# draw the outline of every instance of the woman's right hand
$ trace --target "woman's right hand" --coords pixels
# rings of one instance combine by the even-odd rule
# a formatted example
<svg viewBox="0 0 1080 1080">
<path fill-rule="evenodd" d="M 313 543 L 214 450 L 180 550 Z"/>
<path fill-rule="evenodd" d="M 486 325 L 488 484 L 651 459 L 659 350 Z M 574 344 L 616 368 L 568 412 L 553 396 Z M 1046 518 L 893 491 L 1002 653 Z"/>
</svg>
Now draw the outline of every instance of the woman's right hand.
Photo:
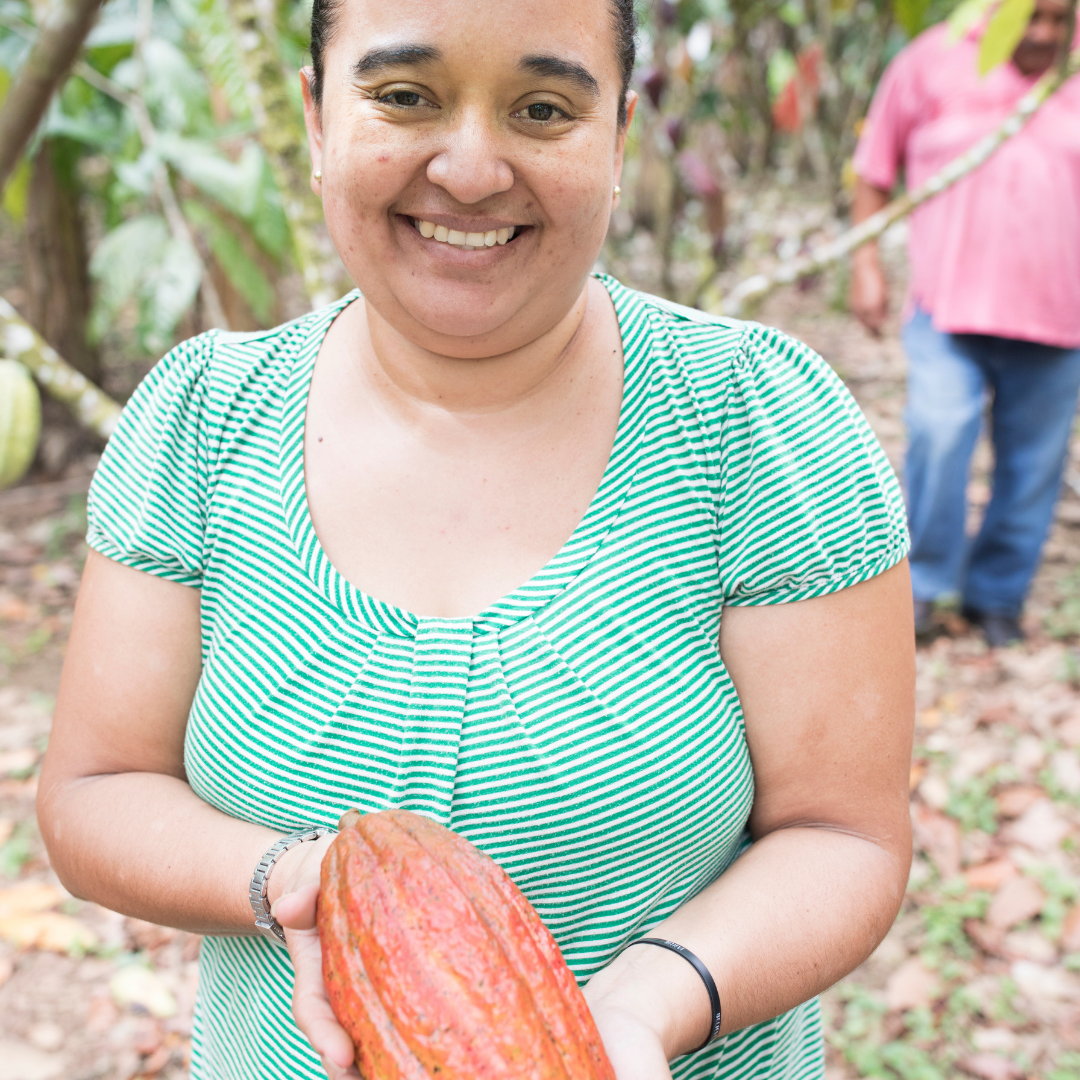
<svg viewBox="0 0 1080 1080">
<path fill-rule="evenodd" d="M 272 903 L 272 914 L 286 931 L 286 941 L 294 967 L 293 1013 L 297 1024 L 319 1056 L 330 1080 L 359 1080 L 359 1074 L 354 1065 L 354 1049 L 352 1041 L 333 1013 L 323 981 L 321 947 L 316 921 L 316 906 L 319 889 L 321 861 L 334 837 L 329 835 L 315 842 L 298 845 L 283 855 L 270 879 L 270 892 L 273 899 L 275 879 L 281 892 Z"/>
</svg>

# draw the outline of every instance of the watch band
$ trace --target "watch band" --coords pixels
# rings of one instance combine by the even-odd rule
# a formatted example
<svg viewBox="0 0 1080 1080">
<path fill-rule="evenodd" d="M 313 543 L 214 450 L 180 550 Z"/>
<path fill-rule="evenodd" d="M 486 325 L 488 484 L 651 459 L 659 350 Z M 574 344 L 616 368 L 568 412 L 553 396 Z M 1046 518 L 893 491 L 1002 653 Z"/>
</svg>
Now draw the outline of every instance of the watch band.
<svg viewBox="0 0 1080 1080">
<path fill-rule="evenodd" d="M 270 847 L 256 866 L 249 888 L 249 900 L 255 915 L 255 926 L 268 938 L 275 943 L 281 945 L 285 944 L 284 930 L 271 913 L 267 897 L 269 878 L 277 861 L 284 852 L 302 843 L 318 839 L 333 832 L 330 828 L 318 827 L 283 837 Z"/>
</svg>

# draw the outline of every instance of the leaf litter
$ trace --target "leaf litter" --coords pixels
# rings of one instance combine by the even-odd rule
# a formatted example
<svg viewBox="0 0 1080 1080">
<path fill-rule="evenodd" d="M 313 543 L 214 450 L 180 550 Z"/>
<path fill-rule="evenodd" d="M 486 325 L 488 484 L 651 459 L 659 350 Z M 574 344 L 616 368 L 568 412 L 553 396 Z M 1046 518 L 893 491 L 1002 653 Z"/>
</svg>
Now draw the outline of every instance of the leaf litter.
<svg viewBox="0 0 1080 1080">
<path fill-rule="evenodd" d="M 991 653 L 955 610 L 938 611 L 939 637 L 917 651 L 916 740 L 911 772 L 911 807 L 916 849 L 904 906 L 884 942 L 858 970 L 823 996 L 829 1080 L 878 1077 L 888 1080 L 1077 1080 L 1080 1076 L 1080 588 L 1080 497 L 1067 487 L 1025 618 L 1030 639 L 1022 646 Z M 85 546 L 81 539 L 83 503 L 6 506 L 0 494 L 0 1059 L 10 1080 L 180 1078 L 188 1074 L 199 937 L 121 916 L 67 895 L 51 870 L 34 819 L 34 796 Z M 896 328 L 875 341 L 823 299 L 837 288 L 826 278 L 809 290 L 778 293 L 756 316 L 809 342 L 831 361 L 855 395 L 896 466 L 902 459 L 903 360 Z M 971 488 L 973 527 L 986 500 L 990 455 L 984 444 L 977 452 Z M 1080 470 L 1080 440 L 1069 467 Z M 894 276 L 903 274 L 894 251 Z"/>
</svg>

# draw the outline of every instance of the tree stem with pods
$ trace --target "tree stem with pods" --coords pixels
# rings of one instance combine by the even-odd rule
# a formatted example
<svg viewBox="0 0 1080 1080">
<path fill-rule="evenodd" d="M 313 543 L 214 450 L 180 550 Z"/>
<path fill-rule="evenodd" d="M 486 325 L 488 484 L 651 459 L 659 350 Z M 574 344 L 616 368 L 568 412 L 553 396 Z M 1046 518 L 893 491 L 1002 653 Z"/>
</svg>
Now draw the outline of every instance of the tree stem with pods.
<svg viewBox="0 0 1080 1080">
<path fill-rule="evenodd" d="M 1007 141 L 1019 132 L 1044 103 L 1070 78 L 1080 72 L 1080 49 L 1064 56 L 1064 62 L 1045 74 L 1021 100 L 1013 112 L 1000 126 L 938 172 L 920 187 L 897 198 L 875 214 L 845 232 L 835 239 L 784 263 L 769 273 L 753 275 L 737 285 L 718 304 L 718 313 L 739 317 L 749 304 L 759 301 L 780 286 L 787 285 L 838 262 L 863 245 L 880 237 L 890 226 L 909 215 L 920 205 L 940 194 L 983 164 Z M 1076 6 L 1075 0 L 1071 5 L 1074 19 Z"/>
</svg>

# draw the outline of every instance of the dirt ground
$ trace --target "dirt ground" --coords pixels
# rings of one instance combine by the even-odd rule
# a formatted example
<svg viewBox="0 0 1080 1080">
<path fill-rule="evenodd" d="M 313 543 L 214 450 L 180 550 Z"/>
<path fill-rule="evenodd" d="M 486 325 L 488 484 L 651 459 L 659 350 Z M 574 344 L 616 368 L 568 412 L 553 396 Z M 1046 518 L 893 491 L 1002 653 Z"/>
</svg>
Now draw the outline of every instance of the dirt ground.
<svg viewBox="0 0 1080 1080">
<path fill-rule="evenodd" d="M 918 849 L 903 910 L 891 933 L 866 964 L 825 996 L 831 1080 L 862 1075 L 917 1080 L 970 1076 L 987 1080 L 1075 1080 L 1080 1077 L 1080 655 L 1074 643 L 1080 628 L 1080 498 L 1067 488 L 1027 616 L 1028 643 L 993 654 L 955 613 L 941 612 L 941 637 L 919 650 L 916 752 L 911 774 L 912 810 Z M 133 920 L 66 896 L 52 874 L 33 819 L 37 772 L 46 741 L 81 563 L 86 463 L 73 467 L 66 481 L 0 494 L 0 1080 L 175 1078 L 186 1076 L 199 939 Z M 826 356 L 846 379 L 896 465 L 902 454 L 903 359 L 895 332 L 873 341 L 827 301 L 838 284 L 827 280 L 804 292 L 788 289 L 756 314 L 802 338 Z M 988 452 L 982 448 L 972 483 L 973 521 L 987 496 Z"/>
</svg>

